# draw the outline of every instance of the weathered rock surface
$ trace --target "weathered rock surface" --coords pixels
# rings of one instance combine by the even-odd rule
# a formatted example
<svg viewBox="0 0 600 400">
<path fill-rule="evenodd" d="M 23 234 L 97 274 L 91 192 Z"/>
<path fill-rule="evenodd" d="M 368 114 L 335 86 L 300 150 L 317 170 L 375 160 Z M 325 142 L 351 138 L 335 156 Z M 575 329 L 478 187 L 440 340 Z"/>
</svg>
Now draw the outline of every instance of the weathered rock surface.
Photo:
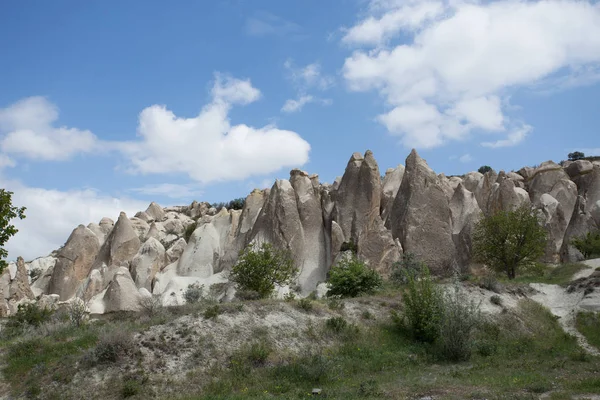
<svg viewBox="0 0 600 400">
<path fill-rule="evenodd" d="M 53 270 L 52 276 L 48 285 L 48 294 L 59 294 L 61 301 L 67 300 L 73 296 L 81 283 L 89 274 L 100 248 L 100 243 L 98 237 L 89 229 L 80 224 L 72 233 L 63 248 L 58 251 L 56 263 Z"/>
<path fill-rule="evenodd" d="M 354 245 L 359 259 L 385 275 L 404 251 L 412 253 L 428 264 L 434 274 L 448 274 L 454 267 L 464 271 L 471 262 L 473 228 L 482 216 L 527 205 L 536 211 L 548 234 L 545 260 L 555 262 L 581 259 L 581 254 L 570 245 L 572 238 L 600 228 L 600 163 L 581 161 L 558 164 L 546 162 L 536 168 L 525 167 L 517 172 L 470 172 L 462 176 L 437 175 L 414 150 L 403 165 L 388 169 L 383 179 L 372 152 L 368 151 L 363 155 L 355 152 L 350 159 L 343 174 L 332 184 L 320 183 L 318 175 L 295 169 L 291 171 L 289 180 L 277 180 L 271 189 L 253 190 L 247 197 L 243 210 L 217 210 L 205 202 L 193 202 L 189 205 L 163 208 L 154 202 L 130 219 L 122 212 L 115 224 L 110 218 L 75 228 L 64 247 L 47 257 L 20 264 L 11 263 L 0 277 L 0 315 L 10 315 L 18 304 L 36 297 L 43 301 L 70 301 L 76 296 L 88 302 L 93 313 L 137 309 L 140 295 L 159 294 L 165 304 L 182 304 L 186 288 L 191 284 L 209 285 L 227 283 L 227 276 L 244 246 L 266 242 L 289 250 L 300 272 L 291 286 L 277 289 L 280 296 L 294 289 L 305 295 L 324 287 L 328 271 L 334 263 L 352 252 L 340 252 L 344 243 Z M 230 289 L 224 298 L 231 299 L 235 288 L 229 284 Z M 186 240 L 188 226 L 195 226 L 192 235 Z"/>
<path fill-rule="evenodd" d="M 406 168 L 404 177 L 392 210 L 391 221 L 392 234 L 394 238 L 399 238 L 404 252 L 410 252 L 428 264 L 433 273 L 446 274 L 450 272 L 455 260 L 456 251 L 452 237 L 452 223 L 449 202 L 436 174 L 431 170 L 425 161 L 413 150 L 405 161 Z"/>
</svg>

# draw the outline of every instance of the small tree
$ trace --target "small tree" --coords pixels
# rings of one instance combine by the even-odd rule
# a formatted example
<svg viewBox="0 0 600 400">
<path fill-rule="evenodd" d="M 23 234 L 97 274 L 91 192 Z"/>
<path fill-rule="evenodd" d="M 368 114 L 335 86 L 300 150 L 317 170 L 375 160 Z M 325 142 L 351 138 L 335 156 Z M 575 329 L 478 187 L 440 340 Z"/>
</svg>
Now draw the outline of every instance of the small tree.
<svg viewBox="0 0 600 400">
<path fill-rule="evenodd" d="M 25 207 L 17 207 L 12 205 L 12 198 L 13 192 L 7 191 L 4 189 L 0 189 L 0 274 L 7 265 L 5 259 L 8 255 L 8 253 L 4 246 L 8 240 L 18 232 L 14 225 L 9 222 L 15 218 L 24 219 L 25 215 L 24 213 L 26 209 Z"/>
<path fill-rule="evenodd" d="M 600 230 L 598 230 L 593 232 L 589 232 L 585 235 L 578 237 L 572 239 L 571 243 L 576 249 L 582 253 L 585 259 L 587 259 L 594 255 L 600 255 Z"/>
<path fill-rule="evenodd" d="M 491 167 L 487 165 L 483 165 L 485 166 L 481 166 L 478 170 L 479 173 L 484 174 L 487 172 L 492 170 L 492 167 Z"/>
<path fill-rule="evenodd" d="M 404 319 L 399 321 L 410 330 L 415 340 L 423 342 L 432 343 L 437 340 L 439 336 L 443 307 L 443 299 L 441 290 L 436 286 L 431 277 L 427 266 L 421 264 L 421 270 L 418 274 L 410 273 L 407 275 L 408 281 L 408 285 L 403 294 L 403 300 L 405 305 L 404 314 Z"/>
<path fill-rule="evenodd" d="M 512 211 L 501 211 L 481 219 L 475 227 L 473 235 L 473 254 L 476 260 L 482 262 L 499 271 L 504 271 L 510 279 L 515 279 L 517 268 L 533 264 L 543 253 L 546 245 L 546 232 L 538 222 L 538 218 L 527 205 Z"/>
<path fill-rule="evenodd" d="M 576 152 L 569 153 L 568 156 L 568 160 L 570 161 L 574 161 L 582 159 L 586 156 L 585 155 L 583 152 L 575 151 Z"/>
<path fill-rule="evenodd" d="M 369 268 L 354 255 L 352 257 L 344 258 L 330 270 L 327 296 L 356 297 L 365 294 L 371 294 L 381 287 L 382 283 L 382 278 L 376 271 Z"/>
<path fill-rule="evenodd" d="M 254 291 L 262 298 L 270 297 L 275 289 L 275 285 L 282 285 L 289 284 L 298 271 L 296 267 L 289 251 L 275 248 L 269 243 L 263 243 L 257 249 L 254 245 L 249 245 L 241 252 L 238 260 L 231 271 L 230 280 L 238 284 L 238 289 L 245 291 Z"/>
</svg>

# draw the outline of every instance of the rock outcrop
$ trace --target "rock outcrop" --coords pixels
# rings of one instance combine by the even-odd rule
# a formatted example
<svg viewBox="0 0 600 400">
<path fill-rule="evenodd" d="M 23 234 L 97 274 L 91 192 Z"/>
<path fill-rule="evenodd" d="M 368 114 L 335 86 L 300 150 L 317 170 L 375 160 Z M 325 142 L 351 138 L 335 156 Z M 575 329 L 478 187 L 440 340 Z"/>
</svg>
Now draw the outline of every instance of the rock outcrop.
<svg viewBox="0 0 600 400">
<path fill-rule="evenodd" d="M 403 180 L 393 206 L 391 218 L 391 225 L 393 237 L 399 239 L 404 251 L 412 253 L 429 265 L 433 273 L 440 274 L 445 274 L 451 271 L 455 261 L 456 251 L 453 240 L 452 221 L 449 203 L 438 177 L 422 158 L 413 150 L 405 161 L 406 168 Z"/>
<path fill-rule="evenodd" d="M 202 285 L 227 284 L 228 274 L 243 248 L 265 242 L 289 251 L 300 272 L 290 288 L 280 288 L 280 294 L 294 289 L 304 296 L 323 287 L 329 270 L 341 257 L 355 256 L 384 275 L 405 251 L 427 263 L 434 274 L 449 274 L 455 269 L 465 271 L 471 263 L 473 229 L 482 216 L 513 210 L 521 206 L 532 207 L 548 234 L 545 260 L 554 262 L 579 260 L 583 256 L 570 244 L 573 238 L 600 228 L 600 163 L 581 160 L 561 165 L 548 161 L 535 168 L 525 167 L 516 172 L 470 172 L 461 176 L 447 176 L 435 173 L 414 149 L 402 165 L 387 170 L 383 179 L 372 152 L 353 153 L 343 174 L 332 184 L 320 183 L 318 175 L 295 169 L 291 171 L 289 180 L 280 179 L 269 189 L 251 191 L 242 210 L 215 209 L 208 203 L 194 201 L 190 205 L 163 208 L 154 202 L 130 219 L 122 212 L 115 224 L 109 217 L 75 229 L 63 247 L 48 256 L 29 262 L 11 263 L 0 277 L 0 315 L 10 315 L 20 303 L 37 299 L 45 305 L 80 298 L 89 303 L 93 313 L 138 309 L 140 296 L 161 295 L 164 304 L 182 304 L 184 292 L 190 284 Z M 233 288 L 230 284 L 226 299 L 233 296 Z"/>
</svg>

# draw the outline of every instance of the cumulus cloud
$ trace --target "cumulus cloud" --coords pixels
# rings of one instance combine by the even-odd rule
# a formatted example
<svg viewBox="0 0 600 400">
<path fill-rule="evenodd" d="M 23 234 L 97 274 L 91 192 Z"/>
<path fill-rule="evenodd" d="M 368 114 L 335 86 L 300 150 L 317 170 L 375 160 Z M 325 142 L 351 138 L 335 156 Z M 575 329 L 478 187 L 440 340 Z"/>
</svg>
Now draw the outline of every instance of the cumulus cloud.
<svg viewBox="0 0 600 400">
<path fill-rule="evenodd" d="M 0 110 L 0 147 L 3 152 L 39 161 L 62 161 L 67 160 L 79 153 L 87 153 L 96 148 L 99 142 L 95 135 L 91 131 L 64 127 L 53 126 L 58 118 L 58 108 L 43 97 L 29 97 Z"/>
<path fill-rule="evenodd" d="M 283 167 L 296 167 L 307 163 L 310 145 L 295 132 L 279 129 L 271 124 L 258 129 L 243 124 L 231 125 L 228 114 L 234 104 L 248 104 L 257 100 L 260 96 L 260 92 L 252 86 L 249 80 L 241 80 L 226 76 L 218 75 L 212 91 L 212 101 L 204 107 L 196 117 L 189 118 L 179 117 L 164 106 L 154 105 L 143 110 L 139 115 L 138 135 L 141 140 L 119 144 L 119 148 L 129 159 L 131 172 L 146 174 L 185 173 L 193 180 L 203 183 L 226 180 L 241 180 L 253 175 L 269 174 Z"/>
<path fill-rule="evenodd" d="M 14 205 L 27 207 L 25 220 L 15 220 L 14 225 L 20 230 L 6 245 L 9 255 L 9 260 L 21 256 L 27 260 L 46 255 L 63 245 L 74 228 L 81 224 L 86 225 L 91 222 L 99 222 L 101 218 L 108 217 L 116 221 L 120 211 L 125 211 L 130 218 L 138 211 L 147 209 L 148 202 L 143 202 L 127 197 L 117 198 L 102 194 L 95 190 L 89 189 L 62 191 L 24 186 L 21 182 L 0 179 L 2 187 L 14 192 L 12 201 Z"/>
<path fill-rule="evenodd" d="M 197 184 L 181 184 L 163 183 L 161 184 L 147 185 L 137 188 L 130 189 L 131 192 L 152 196 L 163 196 L 175 199 L 196 199 L 203 194 L 203 191 L 199 189 Z"/>
<path fill-rule="evenodd" d="M 280 111 L 287 113 L 299 112 L 306 104 L 313 103 L 317 103 L 323 105 L 328 105 L 332 104 L 332 99 L 322 98 L 307 93 L 313 89 L 324 91 L 331 88 L 336 83 L 332 76 L 322 74 L 320 64 L 316 62 L 307 65 L 303 67 L 298 67 L 294 65 L 293 60 L 287 59 L 284 64 L 287 74 L 288 79 L 292 81 L 298 93 L 297 99 L 287 99 Z"/>
<path fill-rule="evenodd" d="M 261 37 L 268 36 L 292 36 L 298 38 L 302 36 L 301 32 L 302 30 L 301 26 L 293 22 L 271 13 L 263 11 L 256 13 L 247 19 L 244 28 L 246 33 L 251 36 Z"/>
<path fill-rule="evenodd" d="M 506 114 L 510 91 L 519 87 L 530 87 L 543 82 L 559 82 L 565 88 L 598 82 L 600 62 L 600 7 L 589 1 L 523 1 L 503 0 L 486 3 L 460 0 L 434 1 L 418 1 L 372 0 L 366 17 L 347 30 L 342 42 L 349 45 L 370 45 L 369 49 L 355 51 L 345 61 L 342 73 L 351 91 L 377 91 L 385 99 L 388 110 L 377 118 L 393 134 L 398 135 L 406 146 L 429 148 L 442 145 L 450 140 L 465 139 L 475 130 L 489 131 L 505 135 L 501 140 L 484 142 L 487 147 L 503 147 L 519 144 L 532 129 L 527 124 L 511 120 Z"/>
<path fill-rule="evenodd" d="M 471 161 L 472 161 L 472 159 L 471 155 L 467 153 L 468 154 L 465 154 L 460 157 L 459 156 L 459 161 L 463 163 L 467 163 Z"/>
</svg>

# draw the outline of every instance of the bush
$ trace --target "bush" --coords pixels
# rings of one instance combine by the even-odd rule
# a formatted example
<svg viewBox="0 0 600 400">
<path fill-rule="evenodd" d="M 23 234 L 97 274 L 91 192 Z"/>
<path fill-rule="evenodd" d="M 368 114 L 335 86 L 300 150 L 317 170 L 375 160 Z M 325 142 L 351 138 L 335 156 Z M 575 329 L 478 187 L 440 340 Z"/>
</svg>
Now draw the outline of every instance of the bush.
<svg viewBox="0 0 600 400">
<path fill-rule="evenodd" d="M 20 304 L 16 313 L 8 318 L 7 328 L 18 329 L 28 326 L 33 326 L 37 327 L 50 320 L 55 310 L 39 306 L 35 303 L 28 303 L 26 304 Z"/>
<path fill-rule="evenodd" d="M 203 315 L 205 319 L 216 319 L 221 312 L 219 305 L 213 305 L 206 308 L 208 309 L 205 310 Z"/>
<path fill-rule="evenodd" d="M 183 296 L 186 303 L 191 304 L 197 303 L 204 298 L 204 285 L 200 285 L 197 283 L 189 284 Z"/>
<path fill-rule="evenodd" d="M 289 284 L 298 271 L 296 267 L 289 251 L 275 248 L 269 243 L 263 243 L 259 248 L 249 245 L 242 251 L 236 264 L 234 265 L 230 275 L 230 280 L 236 283 L 243 292 L 247 290 L 256 292 L 262 298 L 270 297 L 275 289 L 275 285 L 281 285 Z"/>
<path fill-rule="evenodd" d="M 103 364 L 114 363 L 134 352 L 135 346 L 130 333 L 116 329 L 105 332 L 100 335 L 97 345 L 93 352 L 91 360 L 93 364 Z"/>
<path fill-rule="evenodd" d="M 151 318 L 159 314 L 163 309 L 163 307 L 161 295 L 157 294 L 153 294 L 150 296 L 142 296 L 140 299 L 139 304 L 143 312 L 144 312 Z"/>
<path fill-rule="evenodd" d="M 396 262 L 392 264 L 392 271 L 390 277 L 392 281 L 398 284 L 406 284 L 408 281 L 410 276 L 417 278 L 423 266 L 423 263 L 417 259 L 416 255 L 412 253 L 404 253 L 402 256 L 402 260 Z"/>
<path fill-rule="evenodd" d="M 340 333 L 348 327 L 348 322 L 342 317 L 332 317 L 327 320 L 325 324 L 326 328 L 336 333 Z"/>
<path fill-rule="evenodd" d="M 437 345 L 443 358 L 450 361 L 461 361 L 468 360 L 471 355 L 473 341 L 472 336 L 474 330 L 480 322 L 480 317 L 479 304 L 477 304 L 460 291 L 460 285 L 456 279 L 452 292 L 444 294 L 442 303 L 439 336 L 437 339 Z"/>
<path fill-rule="evenodd" d="M 487 172 L 492 170 L 492 168 L 490 166 L 486 165 L 482 166 L 477 171 L 482 174 L 488 173 Z"/>
<path fill-rule="evenodd" d="M 307 312 L 309 312 L 313 310 L 313 303 L 310 299 L 306 298 L 301 298 L 303 299 L 298 300 L 297 305 L 299 308 Z"/>
<path fill-rule="evenodd" d="M 229 210 L 241 210 L 244 208 L 245 204 L 245 198 L 238 198 L 227 202 L 222 202 L 214 203 L 210 206 L 218 210 L 219 210 L 224 207 L 225 208 Z"/>
<path fill-rule="evenodd" d="M 487 290 L 492 291 L 496 293 L 498 293 L 501 291 L 501 287 L 498 281 L 493 273 L 487 273 L 480 279 L 479 286 Z"/>
<path fill-rule="evenodd" d="M 189 242 L 189 240 L 191 237 L 197 226 L 197 224 L 196 223 L 192 223 L 186 227 L 184 234 L 184 238 L 186 242 Z"/>
<path fill-rule="evenodd" d="M 372 294 L 382 286 L 382 278 L 376 271 L 368 268 L 364 263 L 354 256 L 350 258 L 346 258 L 342 260 L 330 270 L 329 275 L 328 289 L 327 296 L 330 297 L 336 296 L 343 297 L 355 297 L 366 294 Z"/>
<path fill-rule="evenodd" d="M 505 272 L 509 279 L 514 279 L 518 268 L 525 267 L 535 262 L 544 252 L 546 245 L 546 231 L 539 223 L 537 215 L 526 205 L 512 211 L 501 211 L 483 218 L 476 224 L 472 238 L 473 244 L 473 254 L 478 261 L 485 263 L 496 270 Z"/>
<path fill-rule="evenodd" d="M 583 152 L 575 151 L 576 152 L 569 153 L 568 156 L 568 160 L 570 161 L 574 161 L 582 159 L 586 156 L 585 155 Z"/>
<path fill-rule="evenodd" d="M 260 366 L 265 364 L 268 358 L 272 351 L 271 345 L 265 340 L 261 340 L 251 344 L 247 351 L 247 360 L 255 366 Z"/>
<path fill-rule="evenodd" d="M 68 306 L 67 311 L 69 318 L 70 323 L 76 327 L 80 327 L 84 323 L 88 313 L 87 307 L 87 303 L 80 299 L 75 297 Z"/>
<path fill-rule="evenodd" d="M 358 247 L 357 246 L 351 238 L 349 241 L 345 242 L 342 243 L 340 250 L 340 252 L 350 251 L 354 254 L 356 255 L 358 251 Z"/>
<path fill-rule="evenodd" d="M 502 298 L 500 296 L 496 295 L 492 295 L 490 298 L 490 302 L 495 305 L 500 306 L 504 305 L 503 304 Z"/>
<path fill-rule="evenodd" d="M 402 326 L 408 328 L 415 340 L 423 342 L 432 343 L 438 338 L 443 306 L 443 296 L 432 280 L 428 268 L 424 265 L 421 270 L 419 279 L 409 275 L 408 286 L 403 295 L 404 305 L 405 303 L 404 318 L 401 320 Z"/>
<path fill-rule="evenodd" d="M 600 255 L 600 230 L 598 230 L 593 232 L 589 232 L 585 235 L 571 239 L 571 243 L 576 249 L 582 253 L 585 259 L 591 258 L 591 257 L 596 255 Z"/>
</svg>

